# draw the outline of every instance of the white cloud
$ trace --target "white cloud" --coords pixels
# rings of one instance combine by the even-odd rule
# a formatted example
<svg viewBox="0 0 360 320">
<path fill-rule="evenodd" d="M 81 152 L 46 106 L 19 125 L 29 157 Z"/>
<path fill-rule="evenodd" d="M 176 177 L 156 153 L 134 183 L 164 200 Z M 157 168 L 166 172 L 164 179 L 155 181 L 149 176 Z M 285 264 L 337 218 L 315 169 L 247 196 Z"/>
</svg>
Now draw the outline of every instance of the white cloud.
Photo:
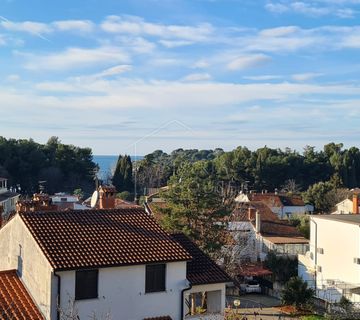
<svg viewBox="0 0 360 320">
<path fill-rule="evenodd" d="M 352 1 L 341 1 L 333 0 L 327 1 L 315 0 L 311 2 L 301 1 L 296 1 L 284 0 L 277 2 L 270 2 L 265 5 L 265 8 L 269 11 L 273 13 L 280 14 L 291 12 L 305 15 L 309 16 L 318 17 L 330 15 L 336 16 L 340 18 L 353 18 L 356 13 L 356 11 L 350 7 L 344 7 L 344 5 L 351 5 L 359 3 L 356 0 Z"/>
<path fill-rule="evenodd" d="M 30 70 L 49 70 L 60 71 L 73 68 L 81 68 L 100 64 L 107 65 L 117 63 L 126 63 L 130 60 L 128 56 L 121 48 L 108 46 L 106 47 L 99 47 L 94 49 L 80 48 L 69 48 L 61 52 L 41 55 L 23 54 L 27 60 L 25 67 Z"/>
<path fill-rule="evenodd" d="M 183 46 L 187 46 L 193 44 L 193 42 L 192 41 L 178 40 L 159 40 L 159 43 L 168 48 L 174 48 Z"/>
<path fill-rule="evenodd" d="M 293 80 L 301 82 L 310 80 L 323 75 L 322 73 L 302 73 L 298 74 L 293 74 L 292 77 Z"/>
<path fill-rule="evenodd" d="M 88 20 L 64 20 L 60 21 L 56 21 L 51 24 L 58 30 L 61 31 L 70 31 L 85 32 L 89 32 L 93 31 L 95 27 L 94 23 Z"/>
<path fill-rule="evenodd" d="M 344 38 L 342 44 L 340 44 L 344 47 L 349 48 L 360 48 L 360 35 L 354 35 L 356 34 L 352 35 L 351 35 Z"/>
<path fill-rule="evenodd" d="M 255 55 L 240 56 L 236 58 L 227 64 L 227 69 L 234 71 L 237 70 L 241 70 L 249 68 L 256 67 L 268 62 L 272 59 L 268 56 L 263 54 L 253 54 Z"/>
<path fill-rule="evenodd" d="M 195 62 L 192 66 L 192 68 L 204 69 L 209 67 L 210 65 L 207 61 L 203 60 L 199 60 Z"/>
<path fill-rule="evenodd" d="M 107 69 L 95 75 L 95 77 L 106 77 L 113 76 L 121 74 L 125 72 L 131 71 L 132 67 L 131 65 L 119 65 Z"/>
<path fill-rule="evenodd" d="M 279 27 L 267 29 L 264 29 L 259 32 L 259 36 L 266 37 L 281 37 L 290 35 L 298 32 L 299 30 L 300 32 L 300 28 L 296 26 L 283 26 Z"/>
<path fill-rule="evenodd" d="M 267 3 L 265 6 L 266 9 L 271 12 L 280 14 L 285 12 L 289 10 L 289 9 L 286 5 L 279 3 Z"/>
<path fill-rule="evenodd" d="M 153 52 L 156 48 L 156 44 L 142 37 L 132 37 L 120 36 L 115 38 L 115 40 L 128 49 L 136 53 L 149 53 Z"/>
<path fill-rule="evenodd" d="M 3 19 L 0 23 L 1 27 L 9 31 L 24 32 L 29 33 L 34 35 L 51 33 L 52 31 L 51 27 L 44 23 L 30 21 L 18 22 L 14 22 L 7 20 Z"/>
<path fill-rule="evenodd" d="M 214 30 L 210 24 L 205 23 L 194 26 L 178 25 L 165 25 L 165 24 L 146 22 L 143 18 L 132 16 L 115 16 L 113 15 L 106 18 L 101 25 L 102 29 L 107 32 L 112 33 L 142 35 L 153 36 L 168 39 L 181 39 L 191 41 L 203 41 L 208 39 L 212 34 Z"/>
<path fill-rule="evenodd" d="M 73 78 L 63 82 L 49 82 L 35 88 L 52 91 L 77 92 L 76 96 L 63 95 L 59 98 L 48 94 L 44 96 L 32 91 L 27 99 L 41 105 L 45 108 L 83 108 L 87 109 L 98 108 L 123 108 L 128 109 L 135 108 L 185 108 L 201 108 L 230 106 L 242 103 L 259 103 L 255 101 L 280 101 L 285 102 L 294 99 L 305 102 L 307 97 L 317 95 L 323 96 L 327 95 L 329 99 L 334 95 L 348 97 L 360 96 L 360 88 L 352 85 L 315 85 L 299 83 L 266 83 L 242 84 L 211 82 L 193 82 L 189 83 L 181 81 L 155 81 L 145 82 L 141 80 L 120 79 L 116 80 L 95 79 L 83 81 Z M 25 92 L 13 92 L 14 98 L 19 99 L 28 93 Z M 3 102 L 7 105 L 12 104 L 8 101 Z M 11 92 L 6 92 L 8 97 Z"/>
<path fill-rule="evenodd" d="M 10 82 L 16 82 L 20 80 L 21 78 L 19 75 L 15 74 L 11 74 L 10 76 L 9 74 L 6 78 L 7 81 Z"/>
<path fill-rule="evenodd" d="M 244 76 L 243 78 L 247 80 L 260 81 L 276 80 L 279 79 L 283 78 L 282 76 L 278 75 L 261 75 L 257 76 Z"/>
<path fill-rule="evenodd" d="M 212 79 L 211 75 L 207 73 L 193 73 L 188 75 L 183 78 L 182 77 L 182 81 L 190 82 L 203 81 L 207 81 Z"/>
</svg>

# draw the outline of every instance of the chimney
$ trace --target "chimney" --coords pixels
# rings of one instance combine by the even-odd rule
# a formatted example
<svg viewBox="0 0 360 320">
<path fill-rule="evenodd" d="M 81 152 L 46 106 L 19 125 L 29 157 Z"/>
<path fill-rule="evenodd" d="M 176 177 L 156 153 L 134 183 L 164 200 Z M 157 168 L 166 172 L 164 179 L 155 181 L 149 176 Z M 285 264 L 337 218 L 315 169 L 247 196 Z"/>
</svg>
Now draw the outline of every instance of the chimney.
<svg viewBox="0 0 360 320">
<path fill-rule="evenodd" d="M 259 233 L 261 232 L 261 216 L 259 212 L 260 211 L 256 211 L 256 232 Z"/>
<path fill-rule="evenodd" d="M 357 194 L 353 194 L 353 214 L 359 214 L 359 195 Z"/>
<path fill-rule="evenodd" d="M 251 207 L 249 207 L 248 210 L 248 219 L 250 222 L 253 218 L 254 220 L 255 214 L 255 208 Z"/>
<path fill-rule="evenodd" d="M 99 189 L 99 205 L 100 209 L 114 209 L 115 207 L 115 203 L 116 191 L 115 187 L 111 186 L 101 186 Z"/>
</svg>

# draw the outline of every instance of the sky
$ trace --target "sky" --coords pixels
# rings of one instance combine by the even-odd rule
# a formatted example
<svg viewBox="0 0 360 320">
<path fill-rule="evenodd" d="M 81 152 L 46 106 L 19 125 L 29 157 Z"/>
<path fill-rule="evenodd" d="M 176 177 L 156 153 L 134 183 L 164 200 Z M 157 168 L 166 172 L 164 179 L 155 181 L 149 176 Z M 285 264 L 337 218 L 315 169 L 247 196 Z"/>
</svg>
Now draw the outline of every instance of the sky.
<svg viewBox="0 0 360 320">
<path fill-rule="evenodd" d="M 34 0 L 0 0 L 0 135 L 9 138 L 31 138 L 44 144 L 52 136 L 58 136 L 62 142 L 92 148 L 94 154 L 120 154 L 144 155 L 158 149 L 168 152 L 178 148 L 210 149 L 220 147 L 228 151 L 240 145 L 253 149 L 265 146 L 280 148 L 288 147 L 300 151 L 307 144 L 321 149 L 324 144 L 331 142 L 342 142 L 346 146 L 360 146 L 360 0 L 144 0 L 68 0 L 56 1 Z"/>
</svg>

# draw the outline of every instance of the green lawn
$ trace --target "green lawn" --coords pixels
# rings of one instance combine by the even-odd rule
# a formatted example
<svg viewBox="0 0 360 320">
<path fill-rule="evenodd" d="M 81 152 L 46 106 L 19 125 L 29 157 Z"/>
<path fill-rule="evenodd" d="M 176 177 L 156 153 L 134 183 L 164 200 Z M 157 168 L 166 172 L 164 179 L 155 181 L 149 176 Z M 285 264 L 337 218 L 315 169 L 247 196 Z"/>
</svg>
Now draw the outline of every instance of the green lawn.
<svg viewBox="0 0 360 320">
<path fill-rule="evenodd" d="M 324 317 L 316 315 L 312 315 L 308 316 L 305 316 L 301 317 L 301 320 L 323 320 L 324 318 Z"/>
</svg>

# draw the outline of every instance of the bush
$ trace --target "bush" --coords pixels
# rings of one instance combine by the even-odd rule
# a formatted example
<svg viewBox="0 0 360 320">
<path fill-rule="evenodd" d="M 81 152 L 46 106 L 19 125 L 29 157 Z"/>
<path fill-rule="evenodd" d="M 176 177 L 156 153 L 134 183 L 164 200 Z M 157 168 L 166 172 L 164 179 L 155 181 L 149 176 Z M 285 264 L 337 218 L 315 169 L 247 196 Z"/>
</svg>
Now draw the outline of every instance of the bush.
<svg viewBox="0 0 360 320">
<path fill-rule="evenodd" d="M 307 283 L 300 278 L 296 276 L 291 278 L 285 285 L 285 287 L 282 293 L 282 303 L 286 305 L 292 305 L 298 308 L 308 307 L 312 298 L 314 295 L 314 290 L 308 287 Z"/>
<path fill-rule="evenodd" d="M 131 193 L 127 191 L 122 191 L 124 192 L 117 193 L 116 197 L 123 200 L 128 201 L 132 201 L 133 199 L 133 197 Z"/>
</svg>

